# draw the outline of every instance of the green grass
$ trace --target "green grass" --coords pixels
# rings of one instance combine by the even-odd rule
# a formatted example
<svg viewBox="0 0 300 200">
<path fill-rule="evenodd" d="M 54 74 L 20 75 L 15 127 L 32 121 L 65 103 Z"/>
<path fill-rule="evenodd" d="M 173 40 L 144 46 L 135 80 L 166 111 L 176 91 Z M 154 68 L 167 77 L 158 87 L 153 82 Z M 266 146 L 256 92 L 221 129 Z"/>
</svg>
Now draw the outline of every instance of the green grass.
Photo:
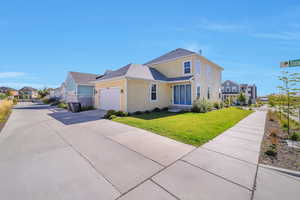
<svg viewBox="0 0 300 200">
<path fill-rule="evenodd" d="M 119 117 L 113 120 L 114 121 L 126 124 L 132 126 L 147 130 L 179 141 L 188 144 L 199 146 L 203 144 L 212 139 L 234 125 L 254 111 L 244 110 L 240 109 L 231 107 L 213 111 L 206 113 L 184 113 L 176 114 L 167 112 L 154 112 L 146 114 L 136 115 L 131 116 L 127 117 Z"/>
</svg>

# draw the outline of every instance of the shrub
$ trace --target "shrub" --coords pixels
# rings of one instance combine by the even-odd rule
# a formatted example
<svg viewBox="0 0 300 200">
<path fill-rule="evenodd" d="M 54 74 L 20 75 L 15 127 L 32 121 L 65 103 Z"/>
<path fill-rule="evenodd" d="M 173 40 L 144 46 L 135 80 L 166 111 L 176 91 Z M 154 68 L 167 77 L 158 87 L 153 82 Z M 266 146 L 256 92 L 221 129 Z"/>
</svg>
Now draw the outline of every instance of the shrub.
<svg viewBox="0 0 300 200">
<path fill-rule="evenodd" d="M 168 111 L 169 108 L 167 107 L 165 107 L 160 110 L 164 111 Z"/>
<path fill-rule="evenodd" d="M 298 141 L 300 138 L 299 134 L 295 132 L 291 134 L 293 135 L 290 136 L 290 139 L 294 141 Z"/>
<path fill-rule="evenodd" d="M 122 111 L 117 111 L 117 113 L 116 111 L 114 115 L 118 116 L 119 117 L 123 117 L 128 116 L 128 114 Z"/>
<path fill-rule="evenodd" d="M 108 117 L 110 118 L 108 119 L 112 120 L 118 117 L 116 115 L 112 115 Z"/>
<path fill-rule="evenodd" d="M 224 103 L 222 102 L 220 102 L 220 108 L 223 108 L 224 107 Z"/>
<path fill-rule="evenodd" d="M 2 100 L 6 98 L 8 96 L 6 94 L 2 93 L 0 93 L 0 100 Z"/>
<path fill-rule="evenodd" d="M 144 112 L 138 111 L 137 111 L 132 114 L 137 115 L 139 115 L 143 113 Z"/>
<path fill-rule="evenodd" d="M 69 106 L 65 103 L 63 102 L 59 102 L 61 103 L 57 104 L 57 107 L 60 108 L 67 109 L 68 107 Z"/>
<path fill-rule="evenodd" d="M 111 115 L 115 115 L 116 111 L 114 110 L 108 110 L 104 117 L 104 118 L 109 119 Z"/>
<path fill-rule="evenodd" d="M 81 111 L 84 111 L 92 110 L 96 109 L 92 106 L 83 106 L 82 108 L 81 106 Z"/>
<path fill-rule="evenodd" d="M 58 99 L 56 98 L 43 98 L 42 101 L 44 104 L 50 104 L 58 101 Z"/>
<path fill-rule="evenodd" d="M 212 104 L 208 101 L 204 99 L 200 100 L 198 100 L 194 101 L 191 111 L 193 112 L 200 113 L 205 113 L 212 110 Z"/>
<path fill-rule="evenodd" d="M 264 153 L 267 155 L 272 157 L 276 157 L 277 155 L 277 149 L 276 145 L 273 144 L 269 146 L 269 149 Z"/>
<path fill-rule="evenodd" d="M 18 103 L 18 99 L 14 98 L 13 100 L 13 104 L 16 105 Z"/>
<path fill-rule="evenodd" d="M 153 112 L 160 112 L 161 110 L 161 109 L 157 107 L 153 109 Z"/>
<path fill-rule="evenodd" d="M 150 112 L 151 111 L 147 110 L 143 113 L 149 114 Z"/>
<path fill-rule="evenodd" d="M 9 100 L 4 100 L 0 102 L 0 122 L 3 121 L 5 121 L 9 114 L 13 105 L 13 102 Z"/>
<path fill-rule="evenodd" d="M 213 106 L 215 109 L 220 109 L 221 107 L 220 108 L 220 103 L 219 102 L 215 102 L 214 101 Z"/>
</svg>

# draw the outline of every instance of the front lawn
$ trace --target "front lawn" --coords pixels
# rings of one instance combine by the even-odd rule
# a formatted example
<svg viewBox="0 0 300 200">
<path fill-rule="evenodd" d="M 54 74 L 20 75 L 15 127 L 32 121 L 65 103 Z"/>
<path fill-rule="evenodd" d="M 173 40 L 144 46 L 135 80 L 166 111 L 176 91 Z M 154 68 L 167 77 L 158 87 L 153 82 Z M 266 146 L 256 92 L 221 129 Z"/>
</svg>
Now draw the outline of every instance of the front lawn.
<svg viewBox="0 0 300 200">
<path fill-rule="evenodd" d="M 180 141 L 184 143 L 189 144 L 196 146 L 200 146 L 223 132 L 234 125 L 241 120 L 253 112 L 254 111 L 244 110 L 240 109 L 231 107 L 213 111 L 206 113 L 179 113 L 181 114 L 170 113 L 166 111 L 160 112 L 154 112 L 145 114 L 129 116 L 130 117 L 119 117 L 114 119 L 114 121 L 126 124 L 143 129 Z"/>
</svg>

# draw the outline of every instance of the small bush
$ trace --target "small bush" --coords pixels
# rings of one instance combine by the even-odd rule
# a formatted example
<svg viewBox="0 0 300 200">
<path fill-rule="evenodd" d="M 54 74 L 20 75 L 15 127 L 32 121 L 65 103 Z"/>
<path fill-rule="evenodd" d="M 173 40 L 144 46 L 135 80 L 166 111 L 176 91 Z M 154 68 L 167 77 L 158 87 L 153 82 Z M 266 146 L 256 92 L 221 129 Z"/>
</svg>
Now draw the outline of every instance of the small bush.
<svg viewBox="0 0 300 200">
<path fill-rule="evenodd" d="M 82 108 L 81 106 L 81 111 L 84 111 L 92 110 L 96 109 L 92 106 L 83 106 Z"/>
<path fill-rule="evenodd" d="M 161 109 L 157 107 L 153 109 L 153 112 L 160 112 L 161 110 Z"/>
<path fill-rule="evenodd" d="M 111 114 L 112 115 L 115 115 L 116 111 L 114 110 L 108 110 L 104 117 L 104 118 L 109 119 L 110 119 Z"/>
<path fill-rule="evenodd" d="M 108 117 L 110 118 L 108 119 L 112 120 L 118 117 L 116 115 L 112 115 Z"/>
<path fill-rule="evenodd" d="M 277 146 L 274 144 L 273 144 L 269 146 L 269 149 L 264 153 L 267 155 L 272 157 L 276 157 L 277 155 Z"/>
<path fill-rule="evenodd" d="M 294 132 L 293 134 L 292 132 L 292 135 L 290 137 L 291 140 L 296 141 L 300 140 L 300 138 L 299 133 Z"/>
<path fill-rule="evenodd" d="M 18 103 L 18 99 L 14 98 L 13 100 L 13 104 L 16 105 Z"/>
<path fill-rule="evenodd" d="M 224 103 L 222 102 L 220 102 L 220 108 L 223 108 L 224 107 Z"/>
<path fill-rule="evenodd" d="M 118 111 L 114 114 L 119 117 L 123 117 L 128 116 L 128 114 L 122 111 Z"/>
<path fill-rule="evenodd" d="M 200 100 L 198 100 L 194 101 L 191 111 L 193 112 L 200 113 L 205 113 L 212 110 L 212 104 L 208 101 L 204 99 Z"/>
<path fill-rule="evenodd" d="M 160 110 L 164 111 L 168 111 L 169 108 L 167 107 L 165 107 Z"/>
<path fill-rule="evenodd" d="M 220 103 L 218 102 L 214 102 L 213 105 L 214 108 L 216 109 L 220 109 Z"/>
<path fill-rule="evenodd" d="M 151 111 L 147 110 L 143 113 L 149 114 L 150 112 Z"/>
<path fill-rule="evenodd" d="M 65 103 L 63 102 L 59 102 L 61 103 L 57 104 L 57 107 L 60 108 L 67 109 L 68 107 L 69 106 Z"/>
<path fill-rule="evenodd" d="M 138 111 L 137 111 L 132 114 L 136 115 L 140 115 L 144 112 Z"/>
</svg>

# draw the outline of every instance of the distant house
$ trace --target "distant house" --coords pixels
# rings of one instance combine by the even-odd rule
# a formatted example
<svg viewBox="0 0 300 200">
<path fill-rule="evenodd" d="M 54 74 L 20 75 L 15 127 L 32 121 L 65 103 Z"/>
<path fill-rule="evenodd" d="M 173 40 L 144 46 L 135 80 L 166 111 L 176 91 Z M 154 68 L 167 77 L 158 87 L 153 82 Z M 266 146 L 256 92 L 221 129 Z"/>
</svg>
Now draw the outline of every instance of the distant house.
<svg viewBox="0 0 300 200">
<path fill-rule="evenodd" d="M 50 89 L 49 92 L 49 97 L 52 98 L 61 99 L 62 98 L 61 91 L 61 87 L 57 87 L 59 88 Z"/>
<path fill-rule="evenodd" d="M 27 87 L 24 87 L 19 90 L 19 94 L 20 98 L 27 99 L 33 99 L 38 97 L 38 90 L 34 88 L 26 86 Z"/>
<path fill-rule="evenodd" d="M 239 84 L 230 80 L 227 80 L 222 83 L 221 92 L 222 90 L 222 100 L 224 100 L 228 98 L 231 98 L 231 101 L 232 99 L 234 103 L 237 103 L 237 97 L 242 93 L 245 95 L 247 104 L 248 103 L 250 102 L 252 103 L 256 103 L 257 95 L 257 88 L 255 84 L 251 85 L 245 84 Z"/>
<path fill-rule="evenodd" d="M 120 110 L 128 112 L 151 110 L 155 108 L 176 107 L 191 107 L 194 100 L 205 98 L 213 102 L 220 101 L 221 76 L 223 68 L 199 54 L 195 52 L 180 48 L 178 48 L 154 59 L 144 64 L 130 64 L 113 71 L 107 71 L 103 76 L 99 76 L 95 82 L 95 87 L 96 91 L 95 98 L 95 107 L 106 110 L 112 109 L 116 110 Z"/>
<path fill-rule="evenodd" d="M 76 72 L 69 72 L 65 81 L 62 85 L 60 89 L 61 99 L 66 102 L 79 102 L 84 106 L 90 106 L 94 105 L 94 83 L 93 83 L 99 75 L 95 74 Z"/>
<path fill-rule="evenodd" d="M 13 97 L 17 97 L 19 93 L 18 94 L 18 90 L 8 87 L 0 87 L 0 93 L 8 94 L 6 93 L 10 92 Z"/>
</svg>

